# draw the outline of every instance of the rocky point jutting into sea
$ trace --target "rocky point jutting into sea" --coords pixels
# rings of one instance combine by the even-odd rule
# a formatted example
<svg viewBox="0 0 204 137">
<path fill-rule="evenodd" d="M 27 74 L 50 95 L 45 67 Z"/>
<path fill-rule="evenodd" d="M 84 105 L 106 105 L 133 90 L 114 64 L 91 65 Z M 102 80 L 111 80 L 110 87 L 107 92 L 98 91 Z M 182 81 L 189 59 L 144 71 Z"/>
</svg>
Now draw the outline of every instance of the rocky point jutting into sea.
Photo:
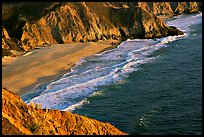
<svg viewBox="0 0 204 137">
<path fill-rule="evenodd" d="M 50 2 L 46 3 L 38 2 L 34 3 L 24 2 L 14 3 L 4 2 L 2 8 L 2 57 L 11 57 L 20 56 L 37 47 L 47 46 L 55 44 L 60 44 L 79 43 L 105 41 L 111 39 L 122 41 L 129 39 L 141 38 L 139 39 L 160 38 L 166 36 L 170 36 L 183 34 L 183 32 L 172 26 L 168 26 L 163 22 L 162 18 L 176 15 L 184 13 L 188 14 L 197 12 L 202 10 L 202 3 L 196 2 L 77 2 L 73 3 L 65 2 Z M 96 121 L 92 119 L 67 112 L 63 112 L 58 110 L 42 109 L 39 106 L 35 107 L 27 105 L 21 100 L 19 96 L 12 93 L 2 88 L 2 133 L 5 134 L 81 134 L 98 134 L 102 135 L 107 134 L 125 134 L 109 124 Z"/>
<path fill-rule="evenodd" d="M 19 3 L 3 3 L 2 16 L 2 46 L 3 56 L 12 54 L 17 56 L 19 51 L 20 53 L 26 51 L 35 47 L 49 44 L 93 41 L 104 40 L 112 38 L 113 39 L 119 39 L 124 40 L 128 38 L 149 38 L 162 37 L 164 36 L 181 34 L 182 32 L 175 28 L 168 26 L 160 19 L 156 16 L 166 16 L 170 17 L 174 15 L 185 13 L 192 13 L 197 12 L 202 9 L 202 4 L 198 2 L 70 2 L 59 2 L 37 3 L 21 2 Z"/>
</svg>

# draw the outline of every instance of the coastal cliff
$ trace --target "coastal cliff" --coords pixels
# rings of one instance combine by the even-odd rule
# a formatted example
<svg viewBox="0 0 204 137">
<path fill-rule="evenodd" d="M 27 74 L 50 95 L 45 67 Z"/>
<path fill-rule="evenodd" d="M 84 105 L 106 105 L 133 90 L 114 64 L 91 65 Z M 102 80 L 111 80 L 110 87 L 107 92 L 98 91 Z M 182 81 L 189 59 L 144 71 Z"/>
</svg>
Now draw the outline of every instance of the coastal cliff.
<svg viewBox="0 0 204 137">
<path fill-rule="evenodd" d="M 96 2 L 79 2 L 75 3 L 59 2 L 38 3 L 38 2 L 32 4 L 24 2 L 20 2 L 18 3 L 3 3 L 2 18 L 2 57 L 7 56 L 19 56 L 32 49 L 41 46 L 53 44 L 61 44 L 79 42 L 96 42 L 100 40 L 105 41 L 109 39 L 119 40 L 123 41 L 129 38 L 157 38 L 166 36 L 183 34 L 184 33 L 172 26 L 167 26 L 158 16 L 165 16 L 172 17 L 172 16 L 184 13 L 194 13 L 202 10 L 202 3 L 194 2 Z M 20 97 L 2 88 L 2 134 L 43 134 L 66 135 L 89 134 L 106 135 L 114 135 L 127 134 L 120 131 L 113 126 L 107 123 L 103 123 L 89 118 L 68 112 L 64 112 L 56 110 L 45 109 L 43 110 L 37 107 L 30 106 L 23 103 Z"/>
<path fill-rule="evenodd" d="M 194 13 L 200 11 L 202 11 L 202 3 L 200 2 L 138 2 L 139 6 L 149 11 L 152 11 L 154 15 L 159 16 L 166 16 L 171 17 L 175 15 L 178 15 L 183 13 L 185 14 Z"/>
<path fill-rule="evenodd" d="M 65 2 L 52 2 L 44 3 L 40 2 L 32 3 L 21 2 L 12 4 L 7 3 L 3 3 L 2 22 L 3 27 L 8 33 L 8 35 L 14 40 L 9 44 L 19 48 L 14 50 L 20 52 L 35 48 L 35 47 L 58 43 L 59 44 L 78 42 L 96 41 L 110 39 L 125 40 L 128 38 L 153 38 L 183 34 L 177 28 L 168 26 L 160 19 L 156 16 L 170 16 L 186 13 L 192 13 L 197 12 L 202 9 L 202 3 L 196 2 L 71 2 L 73 3 Z M 8 40 L 2 37 L 2 41 L 7 41 L 2 43 L 3 56 L 11 52 L 11 48 L 5 48 Z"/>
<path fill-rule="evenodd" d="M 110 124 L 108 123 L 99 122 L 99 121 L 75 114 L 69 112 L 65 112 L 57 110 L 44 109 L 40 109 L 39 105 L 34 106 L 30 105 L 30 106 L 25 104 L 18 95 L 6 90 L 7 89 L 2 89 L 2 134 L 5 135 L 61 135 L 126 135 L 126 133 L 122 132 Z"/>
<path fill-rule="evenodd" d="M 22 55 L 24 52 L 24 48 L 23 50 L 21 42 L 18 39 L 12 38 L 11 39 L 6 29 L 2 26 L 2 54 L 3 56 L 1 57 L 6 56 L 15 56 Z"/>
<path fill-rule="evenodd" d="M 101 6 L 102 3 L 97 3 L 93 5 L 90 3 L 86 4 L 87 3 L 80 3 L 72 4 L 68 3 L 62 6 L 55 11 L 48 14 L 39 20 L 35 23 L 26 23 L 23 29 L 23 33 L 21 39 L 24 45 L 27 44 L 34 47 L 45 44 L 64 43 L 79 42 L 94 41 L 110 39 L 120 39 L 124 40 L 128 38 L 152 38 L 165 36 L 170 35 L 175 35 L 183 33 L 175 28 L 171 29 L 165 25 L 162 21 L 153 14 L 139 7 L 117 8 Z M 103 9 L 98 11 L 109 11 L 106 13 L 100 13 L 96 10 L 103 8 Z M 93 8 L 98 6 L 100 8 Z"/>
</svg>

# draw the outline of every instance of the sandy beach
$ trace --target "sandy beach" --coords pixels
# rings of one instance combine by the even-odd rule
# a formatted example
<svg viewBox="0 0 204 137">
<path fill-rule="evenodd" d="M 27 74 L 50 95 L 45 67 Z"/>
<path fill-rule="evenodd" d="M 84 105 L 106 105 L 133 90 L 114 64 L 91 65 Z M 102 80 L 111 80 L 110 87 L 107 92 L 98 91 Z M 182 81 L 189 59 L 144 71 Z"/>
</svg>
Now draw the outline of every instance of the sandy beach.
<svg viewBox="0 0 204 137">
<path fill-rule="evenodd" d="M 79 62 L 82 58 L 93 55 L 97 53 L 103 52 L 105 50 L 116 47 L 120 43 L 116 40 L 107 40 L 109 41 L 79 43 L 65 44 L 56 44 L 49 47 L 43 47 L 39 49 L 35 49 L 31 51 L 23 56 L 19 57 L 16 59 L 11 59 L 7 58 L 2 60 L 2 87 L 6 88 L 11 91 L 20 95 L 24 94 L 30 91 L 36 87 L 52 80 L 66 73 L 74 66 L 76 62 Z M 113 46 L 112 42 L 116 43 Z"/>
</svg>

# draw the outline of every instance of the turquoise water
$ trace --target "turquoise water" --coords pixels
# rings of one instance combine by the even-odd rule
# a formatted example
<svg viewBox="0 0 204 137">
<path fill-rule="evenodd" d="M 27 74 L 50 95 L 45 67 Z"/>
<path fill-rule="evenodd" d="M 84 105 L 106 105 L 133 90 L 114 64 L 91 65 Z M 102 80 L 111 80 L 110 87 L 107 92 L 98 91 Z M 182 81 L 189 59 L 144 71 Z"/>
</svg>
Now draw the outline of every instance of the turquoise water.
<svg viewBox="0 0 204 137">
<path fill-rule="evenodd" d="M 88 98 L 90 103 L 84 105 L 78 109 L 74 110 L 73 113 L 84 115 L 105 122 L 109 122 L 125 132 L 138 135 L 139 134 L 156 135 L 161 134 L 165 135 L 172 134 L 202 134 L 202 24 L 197 24 L 189 26 L 190 31 L 188 37 L 167 44 L 168 46 L 155 51 L 151 56 L 160 56 L 152 62 L 141 65 L 138 70 L 130 74 L 129 77 L 119 83 L 100 88 L 100 92 L 99 93 Z"/>
<path fill-rule="evenodd" d="M 85 58 L 78 62 L 74 68 L 63 76 L 53 80 L 20 97 L 28 104 L 31 101 L 42 104 L 42 108 L 46 108 L 56 109 L 64 111 L 69 111 L 105 122 L 109 122 L 121 130 L 128 133 L 137 135 L 144 134 L 155 135 L 160 134 L 164 135 L 173 134 L 202 134 L 202 61 L 202 13 L 197 14 L 185 15 L 178 16 L 165 22 L 169 25 L 176 26 L 186 34 L 178 36 L 171 36 L 159 39 L 142 39 L 128 40 L 120 44 L 117 48 L 89 57 Z"/>
</svg>

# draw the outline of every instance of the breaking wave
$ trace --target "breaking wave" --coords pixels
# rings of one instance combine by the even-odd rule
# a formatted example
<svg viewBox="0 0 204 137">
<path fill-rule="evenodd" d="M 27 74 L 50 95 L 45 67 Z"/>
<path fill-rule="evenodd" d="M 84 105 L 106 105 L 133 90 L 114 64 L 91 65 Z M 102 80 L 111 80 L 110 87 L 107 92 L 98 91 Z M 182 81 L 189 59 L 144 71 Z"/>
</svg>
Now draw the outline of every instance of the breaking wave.
<svg viewBox="0 0 204 137">
<path fill-rule="evenodd" d="M 106 51 L 103 52 L 90 57 L 84 58 L 73 67 L 70 72 L 66 73 L 62 77 L 45 84 L 29 93 L 25 94 L 21 96 L 23 100 L 27 103 L 31 101 L 35 103 L 41 103 L 43 108 L 48 108 L 57 109 L 65 111 L 72 111 L 80 106 L 89 102 L 87 99 L 89 96 L 98 95 L 94 93 L 98 91 L 99 87 L 111 84 L 125 79 L 131 73 L 138 70 L 140 65 L 150 62 L 154 60 L 160 56 L 150 56 L 153 52 L 162 48 L 165 48 L 167 43 L 186 37 L 188 34 L 186 31 L 187 28 L 183 24 L 183 20 L 185 20 L 185 23 L 192 23 L 192 21 L 188 19 L 177 19 L 167 22 L 168 25 L 173 25 L 184 31 L 186 33 L 184 35 L 174 36 L 169 36 L 164 38 L 158 39 L 135 39 L 131 40 L 129 39 L 126 41 L 121 43 L 117 48 Z M 191 18 L 197 18 L 198 15 L 194 16 Z M 199 21 L 194 21 L 195 23 Z"/>
</svg>

